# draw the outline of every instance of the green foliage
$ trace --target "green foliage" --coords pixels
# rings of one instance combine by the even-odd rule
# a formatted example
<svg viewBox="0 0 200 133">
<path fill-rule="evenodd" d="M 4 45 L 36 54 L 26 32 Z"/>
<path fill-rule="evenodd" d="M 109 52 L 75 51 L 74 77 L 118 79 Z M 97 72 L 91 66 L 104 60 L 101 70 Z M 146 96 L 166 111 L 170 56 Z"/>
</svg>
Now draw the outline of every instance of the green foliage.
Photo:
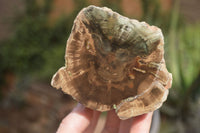
<svg viewBox="0 0 200 133">
<path fill-rule="evenodd" d="M 169 13 L 162 14 L 161 7 L 161 5 L 160 0 L 150 0 L 152 1 L 146 0 L 141 0 L 143 14 L 141 20 L 146 22 L 150 24 L 151 25 L 155 25 L 161 28 L 163 30 L 161 31 L 167 32 L 168 27 L 169 29 L 170 20 L 169 22 L 170 18 L 170 17 Z"/>
<path fill-rule="evenodd" d="M 191 85 L 193 80 L 197 77 L 200 71 L 200 61 L 198 56 L 200 49 L 200 44 L 199 46 L 200 40 L 200 33 L 199 28 L 200 30 L 200 24 L 189 25 L 185 25 L 184 27 L 179 28 L 179 18 L 180 16 L 178 10 L 179 10 L 178 3 L 174 5 L 174 9 L 173 10 L 170 25 L 171 23 L 170 28 L 168 34 L 166 38 L 168 47 L 166 47 L 168 53 L 169 53 L 167 57 L 166 56 L 169 66 L 169 68 L 173 75 L 173 86 L 180 90 L 179 91 L 184 93 L 185 90 Z"/>
<path fill-rule="evenodd" d="M 24 15 L 20 17 L 16 20 L 16 33 L 11 39 L 1 42 L 0 49 L 0 59 L 1 61 L 0 70 L 1 74 L 5 69 L 9 69 L 20 75 L 28 75 L 28 74 L 41 76 L 42 77 L 50 77 L 58 68 L 64 64 L 64 57 L 65 47 L 66 41 L 71 30 L 72 25 L 73 21 L 72 15 L 59 20 L 57 24 L 52 27 L 49 27 L 47 22 L 48 18 L 48 14 L 51 6 L 50 1 L 46 0 L 46 2 L 43 7 L 39 7 L 35 0 L 28 0 L 26 4 L 26 10 Z"/>
<path fill-rule="evenodd" d="M 178 34 L 179 34 L 179 42 L 178 40 L 179 46 L 179 53 L 182 53 L 177 55 L 178 57 L 179 55 L 180 66 L 182 83 L 184 88 L 188 88 L 197 77 L 200 72 L 200 61 L 199 57 L 200 45 L 200 24 L 194 24 L 196 25 L 191 25 L 181 29 Z"/>
<path fill-rule="evenodd" d="M 189 25 L 182 28 L 178 30 L 173 30 L 169 32 L 169 34 L 166 39 L 167 39 L 167 43 L 170 47 L 166 47 L 167 53 L 168 51 L 168 56 L 166 56 L 167 62 L 170 72 L 172 72 L 173 76 L 173 84 L 172 88 L 175 93 L 176 93 L 176 97 L 171 97 L 176 104 L 177 105 L 176 107 L 180 109 L 183 108 L 179 106 L 187 106 L 183 103 L 191 99 L 187 97 L 191 97 L 191 98 L 195 95 L 200 94 L 200 87 L 199 89 L 200 84 L 198 80 L 200 76 L 200 62 L 199 57 L 200 45 L 200 24 L 195 24 L 193 25 Z M 181 99 L 179 98 L 182 97 Z"/>
</svg>

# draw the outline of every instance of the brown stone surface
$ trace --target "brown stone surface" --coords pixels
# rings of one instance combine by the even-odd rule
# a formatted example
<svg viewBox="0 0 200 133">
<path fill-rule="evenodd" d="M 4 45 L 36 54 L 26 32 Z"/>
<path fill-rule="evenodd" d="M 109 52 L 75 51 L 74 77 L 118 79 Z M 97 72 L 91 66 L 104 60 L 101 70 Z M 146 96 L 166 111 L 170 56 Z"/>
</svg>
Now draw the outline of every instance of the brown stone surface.
<svg viewBox="0 0 200 133">
<path fill-rule="evenodd" d="M 171 85 L 172 78 L 170 72 L 169 74 L 165 66 L 163 45 L 164 45 L 163 37 L 161 32 L 158 28 L 136 20 L 130 20 L 118 14 L 107 8 L 99 8 L 94 6 L 90 6 L 81 11 L 75 20 L 72 32 L 67 42 L 67 45 L 65 58 L 66 64 L 54 76 L 52 80 L 52 85 L 58 89 L 61 88 L 66 93 L 71 95 L 74 99 L 88 107 L 100 111 L 107 111 L 114 108 L 121 119 L 126 119 L 130 117 L 140 115 L 154 110 L 160 107 L 167 97 L 168 93 L 168 89 Z"/>
<path fill-rule="evenodd" d="M 75 19 L 71 34 L 67 42 L 65 61 L 66 61 L 65 66 L 60 69 L 54 76 L 52 80 L 52 86 L 58 89 L 61 88 L 66 93 L 72 96 L 76 100 L 89 108 L 101 111 L 107 111 L 114 108 L 121 119 L 125 119 L 152 111 L 160 107 L 167 97 L 168 93 L 168 89 L 171 85 L 172 76 L 167 70 L 165 66 L 164 53 L 163 44 L 164 46 L 163 36 L 160 29 L 154 26 L 150 26 L 144 22 L 140 22 L 136 20 L 126 18 L 107 8 L 100 8 L 93 6 L 89 6 L 81 11 Z"/>
</svg>

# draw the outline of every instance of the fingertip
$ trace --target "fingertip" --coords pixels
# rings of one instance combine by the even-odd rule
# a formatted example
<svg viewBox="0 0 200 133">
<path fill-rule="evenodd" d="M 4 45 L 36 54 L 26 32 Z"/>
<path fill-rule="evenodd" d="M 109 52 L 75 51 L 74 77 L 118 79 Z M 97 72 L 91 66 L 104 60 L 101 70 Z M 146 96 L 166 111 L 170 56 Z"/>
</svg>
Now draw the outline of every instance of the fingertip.
<svg viewBox="0 0 200 133">
<path fill-rule="evenodd" d="M 83 116 L 88 120 L 90 121 L 92 118 L 93 114 L 93 110 L 88 108 L 87 108 L 81 104 L 79 102 L 76 107 L 75 107 L 71 113 L 75 113 L 79 115 L 79 116 Z"/>
<path fill-rule="evenodd" d="M 120 126 L 119 133 L 129 133 L 130 132 L 130 128 L 132 124 L 133 118 L 128 118 L 130 119 L 123 120 L 120 122 Z"/>
<path fill-rule="evenodd" d="M 137 116 L 133 118 L 136 123 L 142 122 L 148 120 L 149 121 L 152 116 L 153 112 L 151 112 L 141 115 Z"/>
<path fill-rule="evenodd" d="M 133 120 L 130 130 L 130 133 L 139 133 L 137 132 L 144 133 L 149 133 L 150 128 L 152 119 L 153 112 L 152 112 L 138 116 L 134 117 Z"/>
<path fill-rule="evenodd" d="M 98 121 L 98 120 L 100 116 L 101 112 L 97 111 L 93 111 L 93 115 L 91 121 L 90 120 L 90 125 L 88 127 L 84 132 L 87 133 L 93 133 L 95 131 Z"/>
<path fill-rule="evenodd" d="M 119 131 L 119 129 L 120 121 L 121 121 L 117 115 L 114 110 L 112 110 L 107 113 L 107 117 L 104 129 L 103 128 L 102 133 L 115 133 Z"/>
<path fill-rule="evenodd" d="M 73 111 L 66 116 L 62 121 L 57 131 L 57 133 L 75 132 L 82 132 L 87 129 L 87 128 L 90 124 L 90 122 L 93 116 L 93 111 L 91 109 L 85 108 L 82 104 L 78 104 L 73 110 Z"/>
</svg>

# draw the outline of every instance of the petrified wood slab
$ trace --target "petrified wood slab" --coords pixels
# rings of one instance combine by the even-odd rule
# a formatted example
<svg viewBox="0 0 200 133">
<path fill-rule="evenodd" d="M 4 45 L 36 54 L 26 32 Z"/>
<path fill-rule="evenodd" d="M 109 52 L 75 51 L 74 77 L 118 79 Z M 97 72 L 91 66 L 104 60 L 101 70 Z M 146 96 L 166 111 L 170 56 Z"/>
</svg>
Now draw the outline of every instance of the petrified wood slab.
<svg viewBox="0 0 200 133">
<path fill-rule="evenodd" d="M 61 88 L 66 93 L 72 96 L 73 98 L 87 107 L 100 111 L 107 111 L 115 108 L 117 114 L 121 119 L 125 119 L 152 111 L 158 109 L 166 99 L 168 94 L 168 90 L 171 86 L 172 76 L 166 69 L 164 57 L 164 45 L 163 36 L 161 30 L 154 26 L 149 26 L 147 23 L 138 21 L 133 19 L 129 19 L 107 8 L 101 8 L 93 6 L 90 6 L 80 11 L 74 22 L 71 34 L 67 42 L 65 60 L 65 66 L 59 69 L 57 73 L 53 77 L 51 85 L 57 89 Z"/>
</svg>

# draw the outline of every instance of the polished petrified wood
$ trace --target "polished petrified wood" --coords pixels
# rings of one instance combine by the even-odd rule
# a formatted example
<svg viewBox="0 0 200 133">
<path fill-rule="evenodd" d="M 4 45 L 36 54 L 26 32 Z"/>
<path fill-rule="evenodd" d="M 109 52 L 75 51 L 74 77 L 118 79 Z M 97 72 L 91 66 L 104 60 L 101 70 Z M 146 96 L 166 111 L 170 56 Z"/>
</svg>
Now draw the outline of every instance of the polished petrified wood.
<svg viewBox="0 0 200 133">
<path fill-rule="evenodd" d="M 154 26 L 149 26 L 147 23 L 138 21 L 133 19 L 129 19 L 107 8 L 101 8 L 93 6 L 90 6 L 80 11 L 74 22 L 71 34 L 67 42 L 65 60 L 65 66 L 59 69 L 57 73 L 53 77 L 51 85 L 57 89 L 61 88 L 66 93 L 72 96 L 73 98 L 87 107 L 100 111 L 107 111 L 115 108 L 117 114 L 121 119 L 125 119 L 152 111 L 158 109 L 166 99 L 168 94 L 168 88 L 171 87 L 172 76 L 166 69 L 164 57 L 164 45 L 163 36 L 161 30 Z"/>
</svg>

